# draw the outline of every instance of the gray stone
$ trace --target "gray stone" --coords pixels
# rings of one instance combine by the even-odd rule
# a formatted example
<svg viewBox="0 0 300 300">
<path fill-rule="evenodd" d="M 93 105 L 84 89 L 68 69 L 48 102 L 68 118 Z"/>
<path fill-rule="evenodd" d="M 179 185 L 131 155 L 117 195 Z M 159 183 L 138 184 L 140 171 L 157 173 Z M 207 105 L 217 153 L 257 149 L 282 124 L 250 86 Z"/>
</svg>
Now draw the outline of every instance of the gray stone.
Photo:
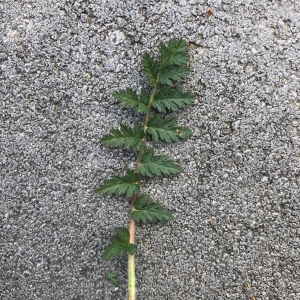
<svg viewBox="0 0 300 300">
<path fill-rule="evenodd" d="M 300 4 L 296 1 L 207 0 L 163 1 L 146 0 L 138 1 L 20 1 L 5 0 L 0 3 L 1 34 L 0 53 L 0 234 L 0 274 L 1 300 L 47 299 L 126 299 L 126 256 L 107 262 L 100 258 L 113 235 L 115 226 L 127 227 L 129 214 L 128 199 L 94 193 L 100 183 L 114 173 L 123 174 L 125 167 L 135 168 L 136 153 L 119 149 L 110 149 L 99 143 L 100 138 L 122 122 L 129 124 L 141 119 L 118 104 L 111 94 L 118 89 L 148 87 L 145 77 L 141 72 L 141 55 L 150 51 L 158 54 L 159 43 L 173 36 L 185 38 L 189 43 L 191 73 L 184 84 L 185 89 L 195 94 L 197 99 L 193 105 L 175 113 L 180 124 L 194 130 L 191 139 L 174 144 L 154 143 L 156 150 L 175 159 L 183 168 L 181 175 L 143 180 L 143 191 L 150 193 L 153 200 L 159 201 L 174 213 L 174 221 L 163 224 L 138 226 L 136 239 L 138 247 L 136 267 L 137 273 L 138 299 L 267 299 L 299 299 L 299 160 L 300 152 L 299 55 Z M 106 275 L 112 272 L 118 274 L 121 284 L 117 289 L 108 283 Z M 206 15 L 210 8 L 213 14 Z"/>
</svg>

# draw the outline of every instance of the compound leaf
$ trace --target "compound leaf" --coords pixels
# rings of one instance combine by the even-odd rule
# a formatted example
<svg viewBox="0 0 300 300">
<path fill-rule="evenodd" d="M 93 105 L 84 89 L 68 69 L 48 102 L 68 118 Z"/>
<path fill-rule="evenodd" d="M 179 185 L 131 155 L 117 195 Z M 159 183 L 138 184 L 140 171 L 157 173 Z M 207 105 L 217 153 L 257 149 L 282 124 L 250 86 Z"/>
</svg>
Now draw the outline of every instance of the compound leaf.
<svg viewBox="0 0 300 300">
<path fill-rule="evenodd" d="M 175 111 L 186 106 L 194 101 L 194 97 L 191 93 L 187 92 L 183 93 L 181 88 L 179 88 L 171 89 L 171 88 L 166 86 L 166 87 L 161 88 L 154 97 L 152 104 L 152 106 L 160 112 L 164 113 L 168 110 Z"/>
<path fill-rule="evenodd" d="M 152 87 L 154 87 L 156 83 L 157 78 L 159 71 L 159 69 L 158 62 L 152 57 L 147 53 L 145 54 L 144 55 L 142 61 L 143 68 L 142 69 L 143 72 L 146 76 Z"/>
<path fill-rule="evenodd" d="M 154 150 L 155 149 L 152 148 L 145 150 L 141 157 L 140 164 L 138 167 L 138 172 L 143 176 L 151 177 L 156 176 L 154 175 L 159 176 L 163 174 L 168 175 L 172 174 L 176 174 L 182 171 L 182 168 L 177 164 L 166 156 L 167 155 L 162 155 L 154 156 Z"/>
<path fill-rule="evenodd" d="M 116 274 L 112 273 L 111 272 L 108 276 L 109 281 L 114 285 L 117 286 L 119 286 L 119 281 Z"/>
<path fill-rule="evenodd" d="M 138 151 L 139 150 L 145 146 L 145 144 L 142 139 L 143 139 L 144 135 L 144 131 L 141 125 L 136 122 L 133 128 L 127 126 L 123 124 L 120 124 L 121 130 L 117 130 L 115 129 L 111 130 L 110 134 L 104 136 L 101 140 L 101 142 L 108 146 L 115 147 L 122 146 L 124 143 L 124 148 L 127 149 L 131 148 Z"/>
<path fill-rule="evenodd" d="M 116 228 L 116 231 L 117 235 L 111 239 L 112 243 L 108 245 L 103 255 L 103 259 L 107 260 L 108 259 L 114 258 L 114 257 L 123 255 L 129 252 L 130 254 L 134 254 L 136 250 L 136 245 L 131 243 L 130 242 L 130 237 L 128 229 L 124 228 Z"/>
<path fill-rule="evenodd" d="M 141 222 L 145 224 L 149 222 L 165 221 L 169 221 L 173 219 L 173 215 L 168 211 L 164 208 L 162 207 L 160 203 L 148 203 L 149 197 L 151 196 L 147 195 L 143 195 L 143 196 L 137 198 L 135 202 L 134 203 L 135 210 L 132 212 L 132 216 L 136 222 Z"/>
<path fill-rule="evenodd" d="M 170 66 L 172 67 L 168 67 L 159 77 L 159 79 L 158 83 L 162 84 L 166 84 L 170 86 L 174 85 L 173 84 L 173 81 L 180 81 L 189 74 L 190 70 L 189 68 L 180 66 Z"/>
<path fill-rule="evenodd" d="M 187 53 L 188 45 L 186 41 L 182 39 L 179 39 L 171 38 L 167 44 L 161 43 L 160 46 L 160 58 L 162 65 L 163 68 L 173 65 L 179 65 L 187 63 L 189 59 L 189 55 Z"/>
<path fill-rule="evenodd" d="M 136 113 L 139 114 L 147 113 L 149 109 L 148 106 L 150 100 L 149 99 L 146 94 L 145 90 L 142 89 L 142 92 L 140 98 L 139 98 L 137 94 L 133 89 L 129 88 L 125 89 L 127 90 L 121 90 L 117 91 L 113 94 L 116 99 L 123 103 L 125 107 L 130 108 L 136 108 Z"/>
<path fill-rule="evenodd" d="M 139 178 L 138 174 L 131 170 L 127 169 L 126 171 L 127 175 L 123 177 L 117 176 L 118 175 L 113 175 L 111 179 L 105 180 L 104 182 L 97 190 L 98 193 L 103 193 L 112 194 L 114 193 L 118 195 L 125 195 L 128 197 L 132 197 L 133 195 L 138 193 L 140 189 L 139 185 L 137 183 L 139 179 Z"/>
<path fill-rule="evenodd" d="M 185 138 L 189 137 L 192 133 L 190 129 L 183 127 L 174 126 L 175 122 L 176 124 L 177 119 L 176 117 L 168 118 L 162 121 L 160 115 L 156 113 L 149 121 L 147 125 L 148 126 L 147 131 L 152 137 L 153 141 L 158 141 L 159 138 L 167 142 L 172 142 L 172 141 L 176 142 L 179 141 L 179 138 Z"/>
</svg>

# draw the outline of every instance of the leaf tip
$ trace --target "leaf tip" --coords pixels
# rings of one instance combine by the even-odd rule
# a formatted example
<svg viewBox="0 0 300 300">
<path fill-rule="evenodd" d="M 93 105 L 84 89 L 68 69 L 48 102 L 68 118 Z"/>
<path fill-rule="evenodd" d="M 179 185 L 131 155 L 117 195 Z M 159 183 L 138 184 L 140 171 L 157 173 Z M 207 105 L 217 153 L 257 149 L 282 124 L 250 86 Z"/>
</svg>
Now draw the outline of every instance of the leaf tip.
<svg viewBox="0 0 300 300">
<path fill-rule="evenodd" d="M 109 275 L 108 273 L 108 278 L 111 283 L 116 286 L 119 286 L 119 281 L 116 274 L 112 273 L 110 273 Z"/>
</svg>

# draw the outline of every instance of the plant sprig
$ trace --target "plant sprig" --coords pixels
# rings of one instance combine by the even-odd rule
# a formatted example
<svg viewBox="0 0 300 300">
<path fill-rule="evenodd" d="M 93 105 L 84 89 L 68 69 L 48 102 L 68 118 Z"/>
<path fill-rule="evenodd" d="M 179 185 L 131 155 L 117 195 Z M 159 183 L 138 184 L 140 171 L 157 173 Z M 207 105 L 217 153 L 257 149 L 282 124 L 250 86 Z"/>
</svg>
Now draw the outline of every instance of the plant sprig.
<svg viewBox="0 0 300 300">
<path fill-rule="evenodd" d="M 155 141 L 161 140 L 167 142 L 177 142 L 181 139 L 189 137 L 192 133 L 190 129 L 176 125 L 177 117 L 165 118 L 161 116 L 169 111 L 176 111 L 183 108 L 194 101 L 194 97 L 190 92 L 185 92 L 177 85 L 184 77 L 188 75 L 190 70 L 187 66 L 189 59 L 187 42 L 185 40 L 172 38 L 167 44 L 161 43 L 159 50 L 160 54 L 158 60 L 147 53 L 142 57 L 142 70 L 149 82 L 152 89 L 151 93 L 147 93 L 145 89 L 142 89 L 140 95 L 130 88 L 115 92 L 114 97 L 126 107 L 135 109 L 135 114 L 145 114 L 145 120 L 143 126 L 136 121 L 133 127 L 121 124 L 119 129 L 114 129 L 102 138 L 101 142 L 110 147 L 122 147 L 138 152 L 136 170 L 127 169 L 124 177 L 113 175 L 110 179 L 106 179 L 96 192 L 121 195 L 132 198 L 129 229 L 125 228 L 116 228 L 116 236 L 112 238 L 112 242 L 106 249 L 103 255 L 103 259 L 109 259 L 121 255 L 128 254 L 128 300 L 136 300 L 135 255 L 137 247 L 135 243 L 135 229 L 136 223 L 145 223 L 163 221 L 169 221 L 173 219 L 173 215 L 159 203 L 152 202 L 149 195 L 140 194 L 140 180 L 142 176 L 149 177 L 176 174 L 182 171 L 181 167 L 166 155 L 154 155 L 154 149 L 146 147 L 147 137 Z M 116 275 L 111 273 L 108 278 L 114 284 L 118 283 Z"/>
</svg>

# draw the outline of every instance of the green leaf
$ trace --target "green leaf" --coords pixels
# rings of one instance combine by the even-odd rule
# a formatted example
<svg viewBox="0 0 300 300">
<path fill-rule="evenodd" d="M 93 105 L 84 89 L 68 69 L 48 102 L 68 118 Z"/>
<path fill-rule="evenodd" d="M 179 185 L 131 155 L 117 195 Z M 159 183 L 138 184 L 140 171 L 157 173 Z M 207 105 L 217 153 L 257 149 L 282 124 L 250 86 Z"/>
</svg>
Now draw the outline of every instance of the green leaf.
<svg viewBox="0 0 300 300">
<path fill-rule="evenodd" d="M 194 96 L 190 93 L 186 92 L 184 93 L 181 88 L 170 89 L 172 88 L 166 86 L 159 90 L 155 96 L 154 97 L 152 104 L 152 106 L 160 112 L 164 113 L 168 110 L 175 111 L 186 106 L 194 101 Z"/>
<path fill-rule="evenodd" d="M 112 240 L 112 244 L 108 245 L 103 255 L 103 259 L 107 260 L 108 259 L 114 258 L 114 257 L 123 255 L 129 252 L 132 256 L 135 252 L 137 248 L 135 244 L 131 243 L 130 242 L 130 237 L 128 229 L 124 228 L 116 228 L 116 231 L 117 235 L 110 240 Z"/>
<path fill-rule="evenodd" d="M 116 193 L 114 194 L 120 195 L 124 194 L 128 197 L 132 197 L 134 194 L 138 194 L 138 193 L 140 189 L 139 185 L 137 183 L 139 179 L 139 175 L 131 170 L 127 169 L 126 171 L 127 175 L 123 177 L 118 177 L 120 176 L 113 175 L 111 179 L 105 180 L 104 182 L 97 190 L 98 193 L 104 193 L 111 194 Z"/>
<path fill-rule="evenodd" d="M 143 72 L 146 76 L 152 87 L 154 87 L 156 83 L 157 78 L 159 71 L 159 69 L 158 62 L 152 57 L 147 53 L 145 54 L 144 55 L 142 61 L 143 68 L 142 69 Z"/>
<path fill-rule="evenodd" d="M 147 125 L 147 133 L 149 133 L 154 141 L 158 141 L 158 137 L 159 138 L 167 142 L 170 142 L 175 141 L 175 142 L 179 141 L 179 138 L 185 138 L 189 137 L 192 133 L 190 129 L 183 127 L 178 127 L 173 125 L 176 123 L 177 119 L 176 117 L 170 118 L 168 118 L 162 121 L 159 114 L 155 114 L 149 121 Z"/>
<path fill-rule="evenodd" d="M 124 143 L 124 148 L 127 149 L 132 148 L 133 150 L 137 150 L 137 151 L 144 147 L 145 147 L 145 143 L 143 142 L 144 132 L 143 127 L 136 122 L 133 128 L 131 128 L 123 124 L 120 124 L 121 130 L 117 130 L 115 129 L 111 130 L 110 134 L 104 136 L 101 140 L 101 142 L 108 146 L 114 147 L 118 147 L 123 145 Z"/>
<path fill-rule="evenodd" d="M 136 201 L 134 202 L 134 206 L 135 208 L 140 210 L 141 209 L 146 206 L 150 198 L 150 195 L 146 194 L 144 195 L 140 195 L 142 196 L 137 197 Z"/>
<path fill-rule="evenodd" d="M 139 114 L 147 113 L 148 111 L 149 97 L 147 97 L 145 90 L 142 89 L 142 93 L 140 99 L 137 94 L 133 89 L 129 88 L 125 89 L 127 90 L 122 90 L 118 91 L 113 94 L 116 99 L 123 103 L 125 107 L 129 108 L 133 108 L 136 107 L 136 113 Z"/>
<path fill-rule="evenodd" d="M 150 96 L 149 96 L 144 88 L 143 89 L 142 87 L 140 96 L 140 100 L 146 107 L 147 105 L 147 110 L 149 110 L 148 106 L 150 101 Z"/>
<path fill-rule="evenodd" d="M 185 64 L 187 63 L 189 59 L 189 55 L 187 54 L 188 46 L 187 42 L 185 41 L 186 40 L 171 38 L 167 44 L 161 43 L 160 46 L 160 58 L 162 65 L 163 69 L 168 66 Z"/>
<path fill-rule="evenodd" d="M 108 276 L 109 281 L 114 285 L 117 286 L 119 286 L 119 281 L 116 274 L 112 273 L 111 272 Z"/>
<path fill-rule="evenodd" d="M 135 253 L 137 249 L 137 248 L 136 244 L 130 243 L 128 246 L 128 253 L 132 255 L 135 254 Z"/>
<path fill-rule="evenodd" d="M 190 69 L 188 67 L 174 66 L 170 66 L 172 67 L 168 67 L 159 77 L 159 79 L 158 83 L 162 84 L 166 84 L 170 86 L 174 85 L 173 84 L 173 81 L 180 81 L 190 73 Z"/>
<path fill-rule="evenodd" d="M 149 197 L 151 196 L 147 195 L 143 195 L 143 196 L 137 198 L 135 202 L 134 201 L 134 206 L 136 210 L 132 212 L 132 216 L 136 222 L 141 222 L 145 224 L 149 222 L 166 221 L 174 220 L 173 219 L 173 215 L 168 211 L 164 208 L 162 207 L 160 203 L 148 203 Z"/>
<path fill-rule="evenodd" d="M 169 175 L 172 174 L 176 174 L 182 171 L 182 168 L 177 164 L 166 156 L 167 155 L 162 155 L 154 156 L 154 150 L 155 149 L 151 148 L 143 152 L 141 157 L 140 164 L 138 167 L 138 172 L 143 176 L 151 177 L 156 176 L 154 175 L 159 176 L 163 174 Z"/>
</svg>

